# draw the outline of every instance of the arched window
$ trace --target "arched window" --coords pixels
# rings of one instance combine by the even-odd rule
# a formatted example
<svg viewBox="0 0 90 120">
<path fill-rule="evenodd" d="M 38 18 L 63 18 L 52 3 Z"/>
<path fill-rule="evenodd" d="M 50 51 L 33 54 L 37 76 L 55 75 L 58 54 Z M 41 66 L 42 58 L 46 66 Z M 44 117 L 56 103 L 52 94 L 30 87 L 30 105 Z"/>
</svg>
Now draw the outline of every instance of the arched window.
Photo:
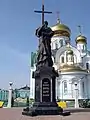
<svg viewBox="0 0 90 120">
<path fill-rule="evenodd" d="M 61 63 L 64 63 L 64 57 L 61 57 Z"/>
<path fill-rule="evenodd" d="M 64 85 L 64 92 L 66 95 L 67 91 L 67 82 L 65 80 Z"/>
<path fill-rule="evenodd" d="M 61 48 L 63 45 L 63 39 L 60 39 L 59 43 Z"/>
<path fill-rule="evenodd" d="M 71 62 L 71 56 L 69 55 L 67 55 L 67 62 Z"/>
<path fill-rule="evenodd" d="M 84 94 L 84 88 L 85 90 L 84 86 L 84 82 L 82 82 L 82 86 L 83 92 Z"/>
<path fill-rule="evenodd" d="M 89 67 L 89 63 L 86 63 L 86 68 L 88 71 Z"/>
<path fill-rule="evenodd" d="M 32 74 L 32 78 L 35 78 L 35 72 L 33 70 Z"/>
<path fill-rule="evenodd" d="M 56 41 L 55 46 L 55 48 L 58 49 L 58 45 Z"/>
<path fill-rule="evenodd" d="M 83 51 L 85 47 L 84 46 L 83 44 Z"/>
</svg>

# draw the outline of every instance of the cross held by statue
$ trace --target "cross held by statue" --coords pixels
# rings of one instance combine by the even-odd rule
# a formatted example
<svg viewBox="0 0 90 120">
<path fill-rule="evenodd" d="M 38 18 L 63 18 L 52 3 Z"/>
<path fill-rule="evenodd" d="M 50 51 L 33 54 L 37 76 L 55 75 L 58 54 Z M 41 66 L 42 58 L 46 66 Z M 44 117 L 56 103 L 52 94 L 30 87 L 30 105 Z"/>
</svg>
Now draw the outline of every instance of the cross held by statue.
<svg viewBox="0 0 90 120">
<path fill-rule="evenodd" d="M 45 13 L 50 14 L 53 12 L 45 11 L 44 8 L 44 2 L 42 0 L 42 11 L 39 11 L 35 10 L 34 12 L 43 14 L 42 15 L 42 26 L 44 23 L 44 15 Z"/>
</svg>

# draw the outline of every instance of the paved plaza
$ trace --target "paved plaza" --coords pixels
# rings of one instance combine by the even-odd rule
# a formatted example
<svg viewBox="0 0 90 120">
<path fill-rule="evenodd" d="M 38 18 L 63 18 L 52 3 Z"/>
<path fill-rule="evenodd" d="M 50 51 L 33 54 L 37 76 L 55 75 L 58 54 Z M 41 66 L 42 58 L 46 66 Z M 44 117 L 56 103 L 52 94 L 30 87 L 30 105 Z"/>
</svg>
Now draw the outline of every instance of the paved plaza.
<svg viewBox="0 0 90 120">
<path fill-rule="evenodd" d="M 74 113 L 69 116 L 65 116 L 65 117 L 57 115 L 58 116 L 38 116 L 34 117 L 24 116 L 21 114 L 22 110 L 21 108 L 10 108 L 12 109 L 6 108 L 1 108 L 0 111 L 0 120 L 90 120 L 90 113 L 89 112 L 81 113 Z"/>
</svg>

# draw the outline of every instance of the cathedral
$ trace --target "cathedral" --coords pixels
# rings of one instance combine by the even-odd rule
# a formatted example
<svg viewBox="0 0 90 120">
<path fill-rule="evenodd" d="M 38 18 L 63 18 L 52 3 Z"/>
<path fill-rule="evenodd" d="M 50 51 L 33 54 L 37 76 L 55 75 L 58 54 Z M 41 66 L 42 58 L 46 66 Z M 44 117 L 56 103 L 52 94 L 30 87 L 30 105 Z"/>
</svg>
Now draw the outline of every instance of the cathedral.
<svg viewBox="0 0 90 120">
<path fill-rule="evenodd" d="M 53 66 L 57 72 L 58 70 L 59 75 L 60 76 L 56 78 L 56 100 L 60 99 L 61 100 L 75 100 L 77 96 L 78 101 L 80 99 L 90 99 L 90 62 L 90 51 L 87 50 L 87 38 L 83 35 L 80 32 L 79 34 L 75 39 L 76 44 L 74 47 L 71 43 L 71 31 L 69 27 L 64 24 L 60 23 L 60 21 L 58 18 L 56 25 L 54 25 L 50 28 L 54 31 L 54 34 L 52 38 L 51 39 L 52 58 L 54 64 L 53 65 Z M 30 76 L 30 98 L 34 99 L 35 91 L 35 79 L 33 78 L 34 72 L 36 68 L 36 66 L 35 68 L 36 62 L 37 52 L 32 52 L 31 55 L 31 59 Z"/>
</svg>

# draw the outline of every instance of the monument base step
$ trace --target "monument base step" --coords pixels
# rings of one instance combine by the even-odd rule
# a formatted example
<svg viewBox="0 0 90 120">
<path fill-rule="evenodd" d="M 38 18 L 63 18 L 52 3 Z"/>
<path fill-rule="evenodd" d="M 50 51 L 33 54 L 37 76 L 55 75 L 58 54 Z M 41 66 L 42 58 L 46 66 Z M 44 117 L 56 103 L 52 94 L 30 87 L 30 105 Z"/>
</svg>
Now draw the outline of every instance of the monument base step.
<svg viewBox="0 0 90 120">
<path fill-rule="evenodd" d="M 35 103 L 34 102 L 33 107 L 29 108 L 28 107 L 25 109 L 23 109 L 22 115 L 32 116 L 43 115 L 64 115 L 62 116 L 70 115 L 70 113 L 71 112 L 67 111 L 64 112 L 62 108 L 58 107 L 56 103 Z"/>
</svg>

